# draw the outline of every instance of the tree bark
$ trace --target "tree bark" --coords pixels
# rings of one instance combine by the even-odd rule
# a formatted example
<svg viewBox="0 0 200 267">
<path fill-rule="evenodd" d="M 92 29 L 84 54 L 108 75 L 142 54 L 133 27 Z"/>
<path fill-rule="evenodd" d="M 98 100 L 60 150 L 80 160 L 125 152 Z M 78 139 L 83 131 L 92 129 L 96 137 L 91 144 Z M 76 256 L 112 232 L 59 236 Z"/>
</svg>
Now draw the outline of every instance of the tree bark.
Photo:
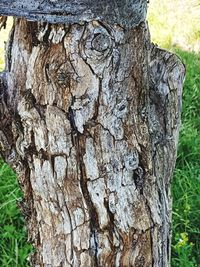
<svg viewBox="0 0 200 267">
<path fill-rule="evenodd" d="M 1 113 L 0 136 L 1 154 L 17 173 L 19 181 L 24 193 L 24 201 L 20 204 L 27 223 L 29 239 L 37 249 L 31 260 L 32 266 L 58 267 L 75 266 L 116 267 L 127 266 L 164 267 L 170 265 L 171 206 L 170 183 L 175 163 L 181 107 L 181 93 L 185 70 L 179 59 L 174 55 L 151 44 L 147 24 L 143 22 L 127 29 L 117 24 L 95 20 L 69 24 L 51 24 L 44 22 L 32 22 L 22 19 L 15 19 L 7 48 L 7 61 L 6 72 L 1 75 Z"/>
<path fill-rule="evenodd" d="M 23 2 L 20 0 L 1 0 L 0 5 L 0 14 L 6 16 L 24 17 L 30 20 L 35 21 L 42 20 L 51 23 L 63 23 L 67 24 L 72 23 L 78 23 L 84 21 L 89 22 L 93 20 L 103 20 L 112 23 L 118 24 L 125 27 L 132 27 L 138 25 L 140 22 L 145 20 L 147 7 L 147 0 L 109 0 L 111 1 L 103 0 L 58 0 L 24 0 Z"/>
</svg>

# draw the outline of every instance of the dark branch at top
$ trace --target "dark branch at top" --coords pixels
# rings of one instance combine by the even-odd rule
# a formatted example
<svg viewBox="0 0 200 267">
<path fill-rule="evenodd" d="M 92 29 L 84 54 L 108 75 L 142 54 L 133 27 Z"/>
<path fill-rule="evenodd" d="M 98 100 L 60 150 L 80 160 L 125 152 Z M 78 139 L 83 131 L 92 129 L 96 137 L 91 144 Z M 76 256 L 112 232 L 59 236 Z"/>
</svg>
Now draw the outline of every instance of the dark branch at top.
<svg viewBox="0 0 200 267">
<path fill-rule="evenodd" d="M 140 22 L 145 20 L 146 16 L 147 0 L 0 0 L 0 15 L 9 16 L 24 17 L 29 20 L 46 21 L 50 23 L 77 23 L 82 21 L 101 20 L 107 21 L 112 23 L 116 23 L 124 27 L 130 27 L 138 25 Z"/>
</svg>

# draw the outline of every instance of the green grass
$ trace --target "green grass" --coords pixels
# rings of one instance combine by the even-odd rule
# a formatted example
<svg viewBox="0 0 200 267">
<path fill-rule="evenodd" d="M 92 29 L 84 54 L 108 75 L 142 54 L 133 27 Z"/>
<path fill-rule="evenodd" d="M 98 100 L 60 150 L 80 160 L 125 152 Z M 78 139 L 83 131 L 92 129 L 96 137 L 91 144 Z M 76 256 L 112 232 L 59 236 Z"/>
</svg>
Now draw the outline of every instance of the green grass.
<svg viewBox="0 0 200 267">
<path fill-rule="evenodd" d="M 0 160 L 0 266 L 3 267 L 23 267 L 28 266 L 26 259 L 31 250 L 31 245 L 26 243 L 27 237 L 26 230 L 24 226 L 24 222 L 17 207 L 17 201 L 21 200 L 22 194 L 17 183 L 16 176 L 10 168 L 4 163 Z"/>
<path fill-rule="evenodd" d="M 187 267 L 200 266 L 200 54 L 193 53 L 179 50 L 175 52 L 181 57 L 187 68 L 187 73 L 184 87 L 183 96 L 182 128 L 181 128 L 179 145 L 177 163 L 172 187 L 173 199 L 173 218 L 172 263 L 172 267 Z"/>
<path fill-rule="evenodd" d="M 183 93 L 183 103 L 182 124 L 179 143 L 177 163 L 172 186 L 173 204 L 173 226 L 172 249 L 172 267 L 193 267 L 200 266 L 200 52 L 200 22 L 200 6 L 196 6 L 199 0 L 170 0 L 166 1 L 156 0 L 150 0 L 149 19 L 150 28 L 153 41 L 161 46 L 172 50 L 176 52 L 186 65 L 187 73 Z M 23 220 L 16 206 L 16 200 L 21 198 L 21 194 L 14 173 L 2 162 L 0 162 L 0 266 L 4 267 L 9 266 L 23 267 L 27 266 L 26 258 L 32 247 L 26 243 L 26 233 Z M 4 47 L 3 42 L 6 38 L 6 31 L 0 39 L 0 54 Z M 5 65 L 0 56 L 0 70 Z M 197 53 L 192 52 L 193 50 Z"/>
</svg>

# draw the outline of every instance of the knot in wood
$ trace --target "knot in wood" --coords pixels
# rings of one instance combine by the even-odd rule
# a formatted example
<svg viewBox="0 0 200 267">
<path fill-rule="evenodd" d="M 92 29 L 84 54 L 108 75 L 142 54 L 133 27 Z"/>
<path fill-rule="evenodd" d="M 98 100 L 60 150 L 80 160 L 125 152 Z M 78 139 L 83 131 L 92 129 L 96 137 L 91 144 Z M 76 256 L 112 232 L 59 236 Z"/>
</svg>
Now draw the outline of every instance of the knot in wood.
<svg viewBox="0 0 200 267">
<path fill-rule="evenodd" d="M 63 71 L 61 71 L 57 73 L 57 81 L 59 85 L 69 87 L 70 85 L 71 75 L 70 73 L 66 73 Z"/>
<path fill-rule="evenodd" d="M 60 88 L 66 91 L 68 91 L 70 87 L 77 77 L 75 77 L 75 74 L 72 66 L 68 59 L 64 62 L 59 62 L 59 61 L 47 63 L 46 66 L 46 74 L 47 80 L 52 82 L 58 87 L 56 88 Z"/>
<path fill-rule="evenodd" d="M 102 33 L 98 33 L 96 34 L 95 34 L 93 39 L 92 42 L 92 48 L 97 51 L 99 52 L 103 52 L 109 48 L 110 46 L 110 37 L 107 35 Z"/>
<path fill-rule="evenodd" d="M 89 23 L 85 29 L 85 31 L 80 40 L 79 46 L 80 52 L 80 54 L 83 60 L 89 65 L 92 72 L 96 74 L 97 76 L 102 78 L 104 70 L 105 70 L 106 66 L 108 66 L 110 61 L 112 57 L 113 47 L 115 46 L 115 42 L 114 38 L 113 33 L 107 25 L 102 24 L 104 23 L 100 23 L 96 21 L 92 23 Z"/>
</svg>

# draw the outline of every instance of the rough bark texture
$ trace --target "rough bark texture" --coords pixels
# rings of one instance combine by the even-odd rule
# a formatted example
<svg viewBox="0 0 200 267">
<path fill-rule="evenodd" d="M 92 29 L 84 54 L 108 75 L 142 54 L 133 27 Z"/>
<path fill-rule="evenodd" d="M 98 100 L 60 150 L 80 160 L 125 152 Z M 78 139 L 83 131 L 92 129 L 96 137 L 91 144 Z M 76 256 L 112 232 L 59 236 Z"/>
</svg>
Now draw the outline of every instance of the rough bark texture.
<svg viewBox="0 0 200 267">
<path fill-rule="evenodd" d="M 144 21 L 146 16 L 147 2 L 146 0 L 101 0 L 32 0 L 1 0 L 0 5 L 0 14 L 20 17 L 24 17 L 34 21 L 37 20 L 42 20 L 51 23 L 75 23 L 83 21 L 99 20 L 103 20 L 108 22 L 120 24 L 121 26 L 130 27 L 134 26 L 139 24 L 139 22 Z"/>
<path fill-rule="evenodd" d="M 126 30 L 118 25 L 95 21 L 69 25 L 64 24 L 54 25 L 43 23 L 29 22 L 24 19 L 15 19 L 7 49 L 7 68 L 5 74 L 1 76 L 1 104 L 0 143 L 2 156 L 18 173 L 20 183 L 24 192 L 24 202 L 20 205 L 26 218 L 30 240 L 38 250 L 32 258 L 32 265 L 49 267 L 68 266 L 89 266 L 114 267 L 128 266 L 161 267 L 169 266 L 170 258 L 171 205 L 170 182 L 175 162 L 181 105 L 181 92 L 185 69 L 176 56 L 158 48 L 151 44 L 147 26 L 144 22 L 136 27 Z"/>
</svg>

